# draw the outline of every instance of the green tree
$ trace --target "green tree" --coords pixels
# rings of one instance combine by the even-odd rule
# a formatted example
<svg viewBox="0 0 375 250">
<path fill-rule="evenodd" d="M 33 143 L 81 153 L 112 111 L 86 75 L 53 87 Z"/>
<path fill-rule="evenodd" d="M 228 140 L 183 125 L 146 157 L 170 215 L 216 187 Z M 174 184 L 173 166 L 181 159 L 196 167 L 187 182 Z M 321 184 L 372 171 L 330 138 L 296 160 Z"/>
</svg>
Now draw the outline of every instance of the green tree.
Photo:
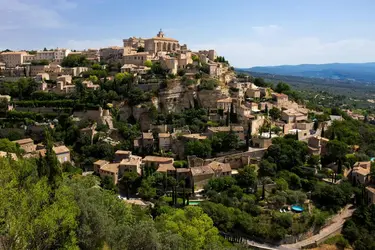
<svg viewBox="0 0 375 250">
<path fill-rule="evenodd" d="M 257 176 L 256 169 L 256 165 L 247 165 L 243 168 L 238 170 L 238 175 L 236 175 L 236 179 L 239 186 L 243 188 L 252 188 L 257 182 Z"/>
<path fill-rule="evenodd" d="M 205 214 L 201 208 L 197 207 L 188 206 L 184 210 L 180 209 L 173 210 L 169 213 L 163 214 L 157 218 L 156 223 L 158 229 L 162 232 L 171 232 L 180 235 L 182 240 L 181 245 L 184 249 L 206 249 L 206 246 L 211 245 L 215 242 L 220 248 L 222 245 L 222 239 L 218 235 L 218 229 L 213 226 L 213 222 L 211 218 L 206 214 Z"/>
<path fill-rule="evenodd" d="M 84 67 L 89 66 L 89 62 L 85 56 L 76 54 L 71 54 L 64 58 L 62 62 L 61 61 L 61 66 L 66 67 Z"/>
<path fill-rule="evenodd" d="M 124 186 L 126 191 L 126 196 L 128 200 L 130 197 L 130 193 L 135 182 L 138 178 L 138 174 L 134 172 L 125 172 L 121 179 L 120 180 L 120 184 Z"/>
<path fill-rule="evenodd" d="M 275 90 L 276 92 L 281 93 L 286 93 L 290 91 L 291 89 L 289 85 L 283 82 L 279 82 L 276 87 Z"/>
<path fill-rule="evenodd" d="M 197 140 L 193 140 L 188 142 L 187 142 L 185 146 L 185 154 L 188 155 L 195 155 L 199 157 L 206 157 L 210 156 L 212 151 L 211 144 L 209 140 L 203 140 L 201 141 Z"/>
<path fill-rule="evenodd" d="M 153 64 L 151 60 L 146 60 L 144 64 L 144 66 L 151 68 L 152 68 Z"/>
<path fill-rule="evenodd" d="M 281 113 L 280 109 L 276 108 L 277 107 L 273 107 L 269 110 L 269 114 L 273 120 L 277 120 L 281 118 Z"/>
<path fill-rule="evenodd" d="M 21 150 L 17 144 L 8 140 L 9 139 L 3 138 L 5 139 L 0 139 L 0 151 L 11 153 L 15 153 L 18 154 L 22 151 Z"/>
<path fill-rule="evenodd" d="M 138 190 L 139 194 L 142 198 L 146 200 L 150 200 L 156 197 L 156 189 L 157 188 L 153 187 L 153 182 L 151 178 L 149 176 L 147 179 L 143 179 L 140 187 Z"/>
<path fill-rule="evenodd" d="M 275 176 L 277 171 L 277 167 L 275 163 L 271 163 L 267 160 L 264 159 L 260 162 L 259 167 L 259 176 L 263 177 L 266 176 L 271 176 L 271 177 Z"/>
</svg>

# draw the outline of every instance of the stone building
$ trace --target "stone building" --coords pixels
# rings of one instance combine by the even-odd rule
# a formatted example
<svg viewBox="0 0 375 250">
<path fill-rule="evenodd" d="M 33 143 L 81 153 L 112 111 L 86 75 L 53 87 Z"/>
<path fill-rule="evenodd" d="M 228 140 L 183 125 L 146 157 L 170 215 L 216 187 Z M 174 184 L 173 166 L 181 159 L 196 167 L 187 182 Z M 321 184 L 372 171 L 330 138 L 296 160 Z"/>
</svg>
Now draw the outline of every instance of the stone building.
<svg viewBox="0 0 375 250">
<path fill-rule="evenodd" d="M 118 182 L 118 173 L 119 163 L 110 163 L 106 164 L 101 167 L 100 166 L 99 173 L 100 177 L 103 178 L 107 177 L 111 178 L 114 184 L 116 185 Z"/>
<path fill-rule="evenodd" d="M 7 67 L 11 68 L 22 65 L 24 62 L 24 57 L 28 55 L 27 52 L 23 51 L 20 51 L 16 52 L 4 52 L 0 53 L 0 61 L 4 62 L 6 66 Z"/>
<path fill-rule="evenodd" d="M 25 153 L 30 153 L 35 151 L 36 150 L 36 146 L 31 138 L 24 138 L 26 139 L 22 139 L 14 141 L 13 142 L 19 145 L 21 149 L 25 151 Z"/>
<path fill-rule="evenodd" d="M 149 52 L 155 54 L 158 52 L 172 52 L 180 50 L 180 45 L 178 40 L 171 38 L 169 38 L 165 37 L 164 33 L 160 30 L 156 37 L 151 38 L 147 39 L 144 40 L 144 48 L 146 52 Z"/>
<path fill-rule="evenodd" d="M 111 46 L 113 47 L 102 48 L 99 50 L 100 60 L 100 61 L 108 63 L 118 62 L 122 62 L 124 53 L 124 49 L 123 47 L 115 46 Z"/>
<path fill-rule="evenodd" d="M 139 176 L 142 175 L 141 162 L 142 164 L 142 157 L 138 156 L 131 155 L 129 158 L 121 160 L 121 161 L 118 168 L 119 170 L 118 176 L 121 178 L 124 174 L 124 173 L 129 172 L 137 173 Z"/>
<path fill-rule="evenodd" d="M 231 131 L 235 133 L 242 142 L 245 138 L 244 137 L 244 128 L 241 126 L 228 126 L 226 127 L 209 127 L 207 128 L 207 132 L 209 136 L 210 137 L 211 137 L 215 134 L 221 132 L 228 133 Z"/>
<path fill-rule="evenodd" d="M 203 166 L 190 168 L 192 178 L 192 186 L 194 187 L 194 191 L 195 190 L 203 189 L 205 185 L 207 185 L 210 179 L 211 179 L 215 176 L 215 172 L 207 165 Z"/>
<path fill-rule="evenodd" d="M 353 183 L 359 185 L 357 184 L 365 185 L 369 183 L 370 179 L 369 175 L 371 171 L 371 162 L 369 161 L 367 162 L 356 162 L 353 166 L 351 173 L 351 176 Z"/>
<path fill-rule="evenodd" d="M 70 151 L 66 146 L 62 145 L 62 146 L 53 147 L 53 150 L 56 155 L 57 158 L 60 163 L 69 162 L 71 161 L 70 155 Z"/>
<path fill-rule="evenodd" d="M 159 142 L 159 150 L 162 150 L 167 151 L 171 149 L 172 139 L 172 137 L 170 133 L 160 133 L 158 134 Z"/>
</svg>

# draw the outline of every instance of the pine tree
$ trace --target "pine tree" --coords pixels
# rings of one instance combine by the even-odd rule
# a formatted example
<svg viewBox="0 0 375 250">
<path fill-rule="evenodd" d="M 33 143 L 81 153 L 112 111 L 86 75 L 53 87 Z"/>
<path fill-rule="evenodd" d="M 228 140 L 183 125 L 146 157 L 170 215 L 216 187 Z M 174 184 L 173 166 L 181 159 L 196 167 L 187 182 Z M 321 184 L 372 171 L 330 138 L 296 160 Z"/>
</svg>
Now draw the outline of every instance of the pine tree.
<svg viewBox="0 0 375 250">
<path fill-rule="evenodd" d="M 57 187 L 59 183 L 62 178 L 62 173 L 61 169 L 60 164 L 57 159 L 55 152 L 53 150 L 53 144 L 52 137 L 49 131 L 45 129 L 45 135 L 46 155 L 44 160 L 45 162 L 46 168 L 48 168 L 48 180 L 50 184 L 53 189 L 57 188 Z"/>
</svg>

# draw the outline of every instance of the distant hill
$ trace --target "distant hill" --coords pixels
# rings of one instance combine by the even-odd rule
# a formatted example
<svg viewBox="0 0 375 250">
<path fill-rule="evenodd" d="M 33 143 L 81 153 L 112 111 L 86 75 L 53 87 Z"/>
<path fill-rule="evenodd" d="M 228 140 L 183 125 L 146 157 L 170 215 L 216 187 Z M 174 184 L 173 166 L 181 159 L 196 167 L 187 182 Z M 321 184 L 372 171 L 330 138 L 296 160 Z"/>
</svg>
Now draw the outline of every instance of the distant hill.
<svg viewBox="0 0 375 250">
<path fill-rule="evenodd" d="M 271 66 L 259 67 L 255 67 L 244 69 L 239 69 L 244 71 L 264 73 L 280 75 L 286 75 L 304 77 L 322 78 L 326 78 L 340 80 L 346 80 L 366 82 L 375 82 L 375 62 L 368 63 L 343 63 L 321 64 L 311 64 L 291 65 Z"/>
</svg>

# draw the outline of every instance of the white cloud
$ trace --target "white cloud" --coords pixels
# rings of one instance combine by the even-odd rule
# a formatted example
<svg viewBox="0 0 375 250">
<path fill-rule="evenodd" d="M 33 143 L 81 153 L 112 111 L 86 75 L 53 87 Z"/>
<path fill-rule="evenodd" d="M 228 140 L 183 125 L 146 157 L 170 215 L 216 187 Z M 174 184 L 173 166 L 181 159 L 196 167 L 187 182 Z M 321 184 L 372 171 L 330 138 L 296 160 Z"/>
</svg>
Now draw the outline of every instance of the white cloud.
<svg viewBox="0 0 375 250">
<path fill-rule="evenodd" d="M 214 48 L 219 54 L 224 56 L 236 67 L 248 67 L 260 65 L 274 65 L 293 64 L 314 63 L 318 64 L 322 63 L 341 62 L 369 62 L 374 61 L 375 55 L 375 40 L 355 38 L 335 41 L 324 41 L 318 38 L 312 37 L 305 37 L 303 38 L 291 38 L 283 42 L 275 41 L 271 43 L 265 43 L 255 40 L 231 41 L 219 42 L 215 44 L 202 44 L 198 46 L 194 46 L 194 48 Z"/>
<path fill-rule="evenodd" d="M 60 12 L 67 9 L 76 8 L 76 3 L 65 0 L 56 0 L 52 1 L 36 0 L 31 1 L 21 0 L 0 0 L 0 6 L 1 12 L 0 19 L 0 23 L 9 23 L 4 25 L 0 25 L 0 29 L 4 29 L 8 30 L 12 29 L 31 28 L 58 28 L 62 27 L 66 24 L 64 19 Z"/>
<path fill-rule="evenodd" d="M 112 38 L 112 39 L 92 40 L 70 40 L 66 43 L 65 47 L 73 49 L 77 49 L 81 50 L 82 49 L 95 48 L 99 49 L 100 48 L 112 46 L 122 46 L 122 39 L 118 39 Z"/>
</svg>

